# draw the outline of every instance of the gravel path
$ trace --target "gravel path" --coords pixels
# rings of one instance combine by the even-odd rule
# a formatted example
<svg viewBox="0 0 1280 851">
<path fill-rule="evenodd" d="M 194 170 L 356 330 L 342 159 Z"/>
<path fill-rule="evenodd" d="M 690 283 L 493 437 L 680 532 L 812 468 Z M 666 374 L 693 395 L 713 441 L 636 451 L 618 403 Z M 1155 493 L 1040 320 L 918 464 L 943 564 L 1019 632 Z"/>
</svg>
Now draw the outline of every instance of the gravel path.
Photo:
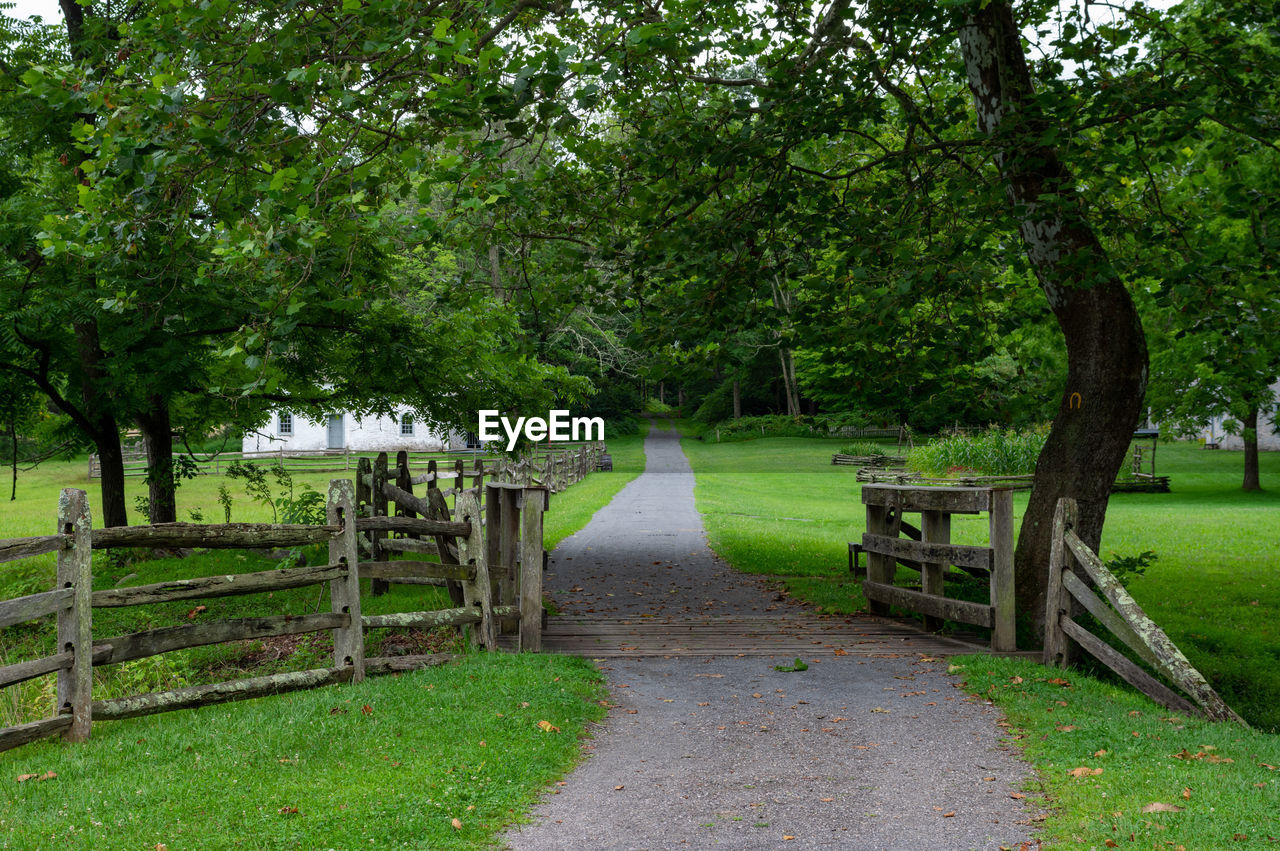
<svg viewBox="0 0 1280 851">
<path fill-rule="evenodd" d="M 590 757 L 535 808 L 532 823 L 512 830 L 504 837 L 512 849 L 806 848 L 931 849 L 997 848 L 1030 840 L 1029 810 L 1011 796 L 1030 768 L 999 745 L 998 714 L 990 705 L 961 691 L 942 661 L 912 653 L 893 660 L 829 656 L 810 659 L 808 671 L 787 673 L 773 669 L 791 658 L 743 657 L 613 659 L 601 663 L 616 705 L 585 747 Z M 765 580 L 735 572 L 710 553 L 693 499 L 693 477 L 674 432 L 654 430 L 646 442 L 647 470 L 552 554 L 546 585 L 565 614 L 667 618 L 800 613 L 800 607 L 781 598 Z"/>
</svg>

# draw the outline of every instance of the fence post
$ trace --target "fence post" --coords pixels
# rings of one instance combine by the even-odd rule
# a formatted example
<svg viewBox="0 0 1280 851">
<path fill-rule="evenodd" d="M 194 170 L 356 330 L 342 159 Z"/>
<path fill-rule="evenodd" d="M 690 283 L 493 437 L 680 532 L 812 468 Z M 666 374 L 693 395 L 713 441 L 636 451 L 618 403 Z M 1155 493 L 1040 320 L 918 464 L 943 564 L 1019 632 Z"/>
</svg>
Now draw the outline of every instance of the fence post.
<svg viewBox="0 0 1280 851">
<path fill-rule="evenodd" d="M 1070 552 L 1065 543 L 1065 532 L 1076 525 L 1078 514 L 1077 502 L 1073 499 L 1064 497 L 1059 499 L 1055 508 L 1046 597 L 1045 628 L 1042 663 L 1047 666 L 1065 667 L 1069 660 L 1068 638 L 1061 626 L 1061 616 L 1069 613 L 1070 600 L 1064 592 L 1062 579 L 1064 571 L 1070 570 Z"/>
<path fill-rule="evenodd" d="M 58 671 L 55 714 L 72 714 L 72 725 L 64 732 L 64 738 L 71 742 L 84 742 L 90 737 L 92 694 L 92 591 L 90 511 L 85 491 L 67 488 L 63 490 L 59 499 L 58 533 L 71 536 L 70 546 L 59 550 L 57 556 L 57 583 L 59 588 L 74 588 L 74 595 L 70 606 L 59 611 L 57 617 L 57 652 L 73 652 L 71 667 Z"/>
<path fill-rule="evenodd" d="M 882 584 L 892 584 L 895 565 L 888 556 L 869 551 L 867 563 L 867 579 L 872 582 Z M 866 504 L 866 527 L 869 534 L 884 535 L 888 532 L 887 506 Z M 869 610 L 873 615 L 887 616 L 891 612 L 888 603 L 871 599 L 868 603 Z"/>
<path fill-rule="evenodd" d="M 991 602 L 994 608 L 993 617 L 992 650 L 996 652 L 1011 652 L 1016 650 L 1015 578 L 1014 573 L 1014 532 L 1012 500 L 1012 488 L 995 488 L 990 491 L 990 545 L 993 549 L 990 579 Z"/>
<path fill-rule="evenodd" d="M 465 603 L 468 608 L 478 605 L 481 610 L 481 622 L 475 638 L 489 650 L 497 650 L 497 645 L 492 613 L 493 603 L 488 565 L 486 534 L 482 525 L 478 500 L 472 494 L 464 494 L 458 506 L 456 520 L 471 524 L 469 535 L 456 537 L 460 565 L 474 565 L 476 570 L 474 582 L 463 583 Z"/>
<path fill-rule="evenodd" d="M 466 488 L 465 469 L 465 462 L 461 459 L 456 459 L 454 464 L 455 480 L 455 494 L 454 505 L 455 513 L 458 504 L 458 500 Z"/>
<path fill-rule="evenodd" d="M 547 506 L 548 490 L 540 488 L 527 488 L 523 492 L 521 543 L 519 651 L 540 652 L 541 648 L 543 564 L 543 511 Z"/>
<path fill-rule="evenodd" d="M 334 667 L 354 667 L 352 682 L 363 680 L 365 671 L 363 631 L 359 579 L 359 556 L 356 525 L 356 514 L 351 481 L 337 478 L 330 482 L 327 501 L 326 522 L 331 525 L 342 525 L 342 531 L 329 542 L 329 563 L 334 564 L 345 564 L 347 568 L 345 576 L 330 581 L 331 604 L 332 612 L 350 614 L 349 626 L 334 628 Z"/>
<path fill-rule="evenodd" d="M 388 457 L 386 452 L 380 452 L 373 465 L 373 474 L 371 492 L 371 515 L 375 517 L 386 517 L 388 513 L 388 501 L 383 491 L 383 486 L 388 482 Z M 372 561 L 387 561 L 388 557 L 380 542 L 389 536 L 386 532 L 370 531 L 370 538 L 373 548 Z M 371 592 L 373 596 L 379 596 L 389 591 L 390 583 L 384 579 L 372 579 L 371 584 Z"/>
<path fill-rule="evenodd" d="M 951 513 L 939 510 L 922 511 L 921 536 L 923 542 L 946 544 L 951 543 Z M 945 596 L 945 575 L 948 565 L 940 562 L 923 562 L 921 566 L 921 592 L 940 597 Z M 943 620 L 935 616 L 925 616 L 924 625 L 926 630 L 937 631 L 943 627 Z"/>
</svg>

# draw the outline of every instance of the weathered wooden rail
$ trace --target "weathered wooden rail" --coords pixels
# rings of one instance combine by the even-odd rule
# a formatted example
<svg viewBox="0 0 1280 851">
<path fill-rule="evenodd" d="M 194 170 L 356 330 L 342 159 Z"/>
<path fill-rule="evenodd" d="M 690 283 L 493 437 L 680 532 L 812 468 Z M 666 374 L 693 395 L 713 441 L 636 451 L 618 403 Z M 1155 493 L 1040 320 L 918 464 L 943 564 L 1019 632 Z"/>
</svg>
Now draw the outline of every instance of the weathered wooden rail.
<svg viewBox="0 0 1280 851">
<path fill-rule="evenodd" d="M 866 506 L 866 529 L 860 544 L 850 544 L 851 550 L 868 554 L 867 578 L 862 587 L 873 615 L 887 615 L 892 605 L 924 614 L 926 628 L 936 630 L 947 620 L 991 628 L 991 649 L 996 652 L 1016 651 L 1013 557 L 1012 492 L 1007 488 L 915 487 L 899 485 L 865 485 L 862 490 L 862 501 Z M 990 600 L 984 604 L 945 597 L 945 576 L 951 566 L 989 578 Z M 989 512 L 989 547 L 951 544 L 951 515 Z M 920 571 L 920 591 L 893 585 L 898 565 Z M 909 511 L 921 513 L 920 527 L 911 526 L 902 516 Z"/>
<path fill-rule="evenodd" d="M 1096 554 L 1074 532 L 1079 512 L 1074 499 L 1062 498 L 1056 506 L 1046 608 L 1044 665 L 1066 666 L 1069 658 L 1069 642 L 1073 641 L 1142 693 L 1169 709 L 1206 716 L 1211 719 L 1246 723 L 1228 706 L 1161 629 L 1146 614 Z M 1074 620 L 1075 612 L 1086 611 L 1151 667 L 1169 679 L 1183 694 L 1174 690 Z"/>
<path fill-rule="evenodd" d="M 0 628 L 57 614 L 57 654 L 0 667 L 0 688 L 55 672 L 59 678 L 53 716 L 0 731 L 0 751 L 60 733 L 73 742 L 88 738 L 91 719 L 115 719 L 283 692 L 337 682 L 357 682 L 367 674 L 392 672 L 439 660 L 434 657 L 365 659 L 364 630 L 469 625 L 473 643 L 496 651 L 499 624 L 510 624 L 521 650 L 539 650 L 542 624 L 542 516 L 548 489 L 490 481 L 481 488 L 453 488 L 455 504 L 451 512 L 440 489 L 431 486 L 426 499 L 414 496 L 405 458 L 396 473 L 402 486 L 379 480 L 379 493 L 396 507 L 396 514 L 357 511 L 356 487 L 345 479 L 330 482 L 325 525 L 176 523 L 92 530 L 84 491 L 67 489 L 59 501 L 58 534 L 0 542 L 0 562 L 55 552 L 58 560 L 58 588 L 0 603 Z M 321 631 L 333 633 L 334 655 L 332 666 L 108 700 L 92 700 L 92 666 L 114 664 L 191 647 Z M 134 587 L 92 590 L 92 551 L 125 547 L 246 548 L 298 546 L 328 543 L 327 564 L 162 582 Z M 94 641 L 92 631 L 92 610 L 272 592 L 327 584 L 332 610 L 313 614 L 242 618 L 153 629 Z M 366 616 L 361 613 L 361 579 L 450 585 L 458 594 L 451 609 Z M 419 545 L 404 550 L 437 555 L 438 561 L 383 558 L 395 539 Z M 361 539 L 375 558 L 361 561 Z"/>
</svg>

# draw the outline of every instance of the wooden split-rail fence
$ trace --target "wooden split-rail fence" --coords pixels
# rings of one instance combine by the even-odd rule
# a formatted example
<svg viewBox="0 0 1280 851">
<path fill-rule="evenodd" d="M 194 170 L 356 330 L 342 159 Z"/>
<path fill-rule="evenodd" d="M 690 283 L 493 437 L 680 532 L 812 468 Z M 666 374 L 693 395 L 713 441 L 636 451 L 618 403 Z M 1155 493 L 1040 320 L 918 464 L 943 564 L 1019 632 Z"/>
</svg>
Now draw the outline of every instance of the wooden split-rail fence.
<svg viewBox="0 0 1280 851">
<path fill-rule="evenodd" d="M 867 574 L 862 588 L 873 614 L 887 615 L 892 605 L 925 615 L 926 629 L 939 630 L 945 620 L 991 628 L 991 648 L 994 653 L 1016 651 L 1015 622 L 1012 492 L 1007 488 L 947 487 L 914 487 L 899 485 L 867 485 L 862 488 L 862 501 L 866 507 L 866 532 L 859 543 L 850 543 L 850 567 L 859 572 L 859 554 L 867 553 Z M 950 598 L 945 595 L 945 577 L 952 566 L 989 580 L 989 602 L 981 603 Z M 955 514 L 976 514 L 989 513 L 989 547 L 951 544 L 951 517 Z M 920 572 L 920 591 L 893 585 L 899 565 Z M 905 513 L 920 513 L 920 526 L 914 526 L 904 519 Z"/>
<path fill-rule="evenodd" d="M 57 673 L 57 699 L 51 717 L 0 730 L 0 751 L 60 733 L 71 742 L 86 740 L 93 720 L 116 719 L 359 680 L 368 675 L 404 670 L 439 661 L 436 657 L 364 658 L 365 629 L 394 628 L 470 627 L 472 643 L 494 650 L 500 625 L 507 621 L 517 633 L 517 649 L 538 651 L 542 642 L 542 516 L 548 489 L 503 482 L 486 482 L 484 509 L 477 488 L 454 488 L 454 511 L 441 510 L 443 493 L 431 488 L 425 500 L 388 481 L 381 482 L 381 495 L 396 506 L 396 515 L 360 512 L 353 482 L 338 479 L 328 485 L 326 525 L 179 523 L 92 529 L 85 492 L 65 489 L 59 501 L 57 534 L 0 541 L 0 563 L 56 552 L 58 586 L 49 591 L 0 602 L 0 629 L 56 613 L 57 651 L 47 657 L 0 666 L 0 689 L 49 673 Z M 198 646 L 320 631 L 333 632 L 334 653 L 332 666 L 106 700 L 92 699 L 92 668 Z M 328 543 L 327 564 L 171 581 L 133 587 L 92 591 L 92 551 L 119 548 L 282 548 Z M 332 610 L 313 614 L 247 618 L 182 625 L 95 640 L 92 626 L 94 609 L 269 592 L 328 584 Z M 457 595 L 452 609 L 362 616 L 359 578 L 407 582 L 452 583 Z M 440 556 L 439 562 L 389 558 L 392 552 L 432 553 Z M 415 543 L 391 544 L 393 534 Z"/>
<path fill-rule="evenodd" d="M 1062 667 L 1068 662 L 1070 643 L 1075 643 L 1139 691 L 1169 709 L 1244 724 L 1243 720 L 1229 707 L 1161 629 L 1146 614 L 1098 556 L 1074 531 L 1079 513 L 1074 499 L 1060 498 L 1055 511 L 1047 597 L 1043 663 Z M 1181 694 L 1074 620 L 1079 611 L 1086 611 L 1142 660 L 1173 683 Z"/>
</svg>

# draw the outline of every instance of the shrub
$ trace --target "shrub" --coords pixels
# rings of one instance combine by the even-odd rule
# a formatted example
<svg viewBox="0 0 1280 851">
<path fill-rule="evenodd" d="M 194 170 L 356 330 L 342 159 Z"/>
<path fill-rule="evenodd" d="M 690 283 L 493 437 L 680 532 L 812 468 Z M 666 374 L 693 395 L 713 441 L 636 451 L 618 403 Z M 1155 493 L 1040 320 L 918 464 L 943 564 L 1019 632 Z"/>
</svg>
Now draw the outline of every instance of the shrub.
<svg viewBox="0 0 1280 851">
<path fill-rule="evenodd" d="M 870 456 L 886 456 L 889 454 L 884 445 L 870 441 L 857 441 L 852 443 L 843 445 L 840 450 L 840 453 L 853 456 L 865 457 Z"/>
<path fill-rule="evenodd" d="M 997 476 L 1030 475 L 1034 472 L 1035 463 L 1044 445 L 1048 430 L 1043 428 L 1021 431 L 993 428 L 975 435 L 955 435 L 943 437 L 912 449 L 908 457 L 907 466 L 928 476 L 941 477 L 963 472 L 974 475 Z"/>
</svg>

